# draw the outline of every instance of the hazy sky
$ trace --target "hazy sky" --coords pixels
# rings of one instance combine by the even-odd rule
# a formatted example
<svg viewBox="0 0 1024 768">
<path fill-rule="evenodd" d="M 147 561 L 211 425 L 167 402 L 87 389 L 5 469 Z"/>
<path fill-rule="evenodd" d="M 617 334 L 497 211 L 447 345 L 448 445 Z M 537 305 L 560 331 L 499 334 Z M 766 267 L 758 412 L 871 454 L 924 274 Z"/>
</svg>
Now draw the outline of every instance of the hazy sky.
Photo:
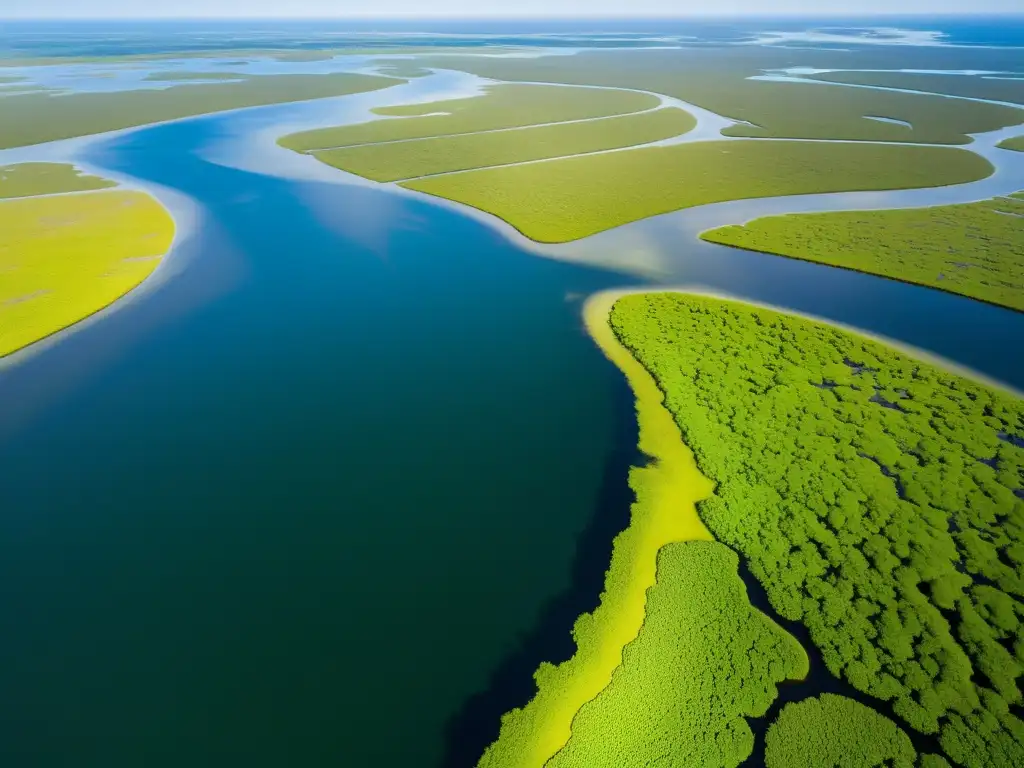
<svg viewBox="0 0 1024 768">
<path fill-rule="evenodd" d="M 975 13 L 1022 12 L 1022 0 L 842 0 L 830 2 L 798 0 L 719 0 L 697 2 L 682 0 L 517 0 L 514 4 L 504 0 L 353 0 L 171 0 L 163 2 L 141 2 L 137 0 L 0 0 L 0 18 L 89 17 L 174 17 L 341 16 L 379 17 L 388 15 L 427 16 L 535 16 L 614 15 L 625 16 L 728 15 L 735 14 L 764 15 L 800 13 L 818 15 L 826 14 L 867 15 L 875 13 Z"/>
</svg>

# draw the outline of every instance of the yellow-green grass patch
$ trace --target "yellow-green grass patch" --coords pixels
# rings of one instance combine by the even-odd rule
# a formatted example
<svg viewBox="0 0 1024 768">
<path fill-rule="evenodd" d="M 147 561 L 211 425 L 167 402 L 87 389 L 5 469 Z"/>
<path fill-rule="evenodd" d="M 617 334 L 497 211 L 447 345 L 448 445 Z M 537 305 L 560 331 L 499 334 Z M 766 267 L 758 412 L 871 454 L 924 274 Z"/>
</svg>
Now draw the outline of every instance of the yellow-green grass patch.
<svg viewBox="0 0 1024 768">
<path fill-rule="evenodd" d="M 1004 140 L 998 145 L 1000 148 L 1017 151 L 1024 152 L 1024 136 L 1019 136 Z"/>
<path fill-rule="evenodd" d="M 665 108 L 651 112 L 579 122 L 379 144 L 364 145 L 317 152 L 314 156 L 326 164 L 378 181 L 386 182 L 435 174 L 626 147 L 674 137 L 692 130 L 697 122 L 690 114 L 678 108 Z"/>
<path fill-rule="evenodd" d="M 690 766 L 736 768 L 753 753 L 755 739 L 746 718 L 764 716 L 777 694 L 779 682 L 805 679 L 809 670 L 809 659 L 799 642 L 751 604 L 738 570 L 739 558 L 730 548 L 711 540 L 670 544 L 658 554 L 657 582 L 648 591 L 645 620 L 637 638 L 627 646 L 610 684 L 582 708 L 573 721 L 571 739 L 545 768 L 649 768 L 653 766 Z"/>
<path fill-rule="evenodd" d="M 406 182 L 402 186 L 469 205 L 502 218 L 532 240 L 543 242 L 566 242 L 644 218 L 689 207 L 730 200 L 814 193 L 929 187 L 974 181 L 992 174 L 992 164 L 976 154 L 959 149 L 847 143 L 729 141 L 646 148 L 518 166 L 470 171 Z"/>
<path fill-rule="evenodd" d="M 608 314 L 618 294 L 605 293 L 588 300 L 585 310 L 586 327 L 603 352 L 626 376 L 636 399 L 640 450 L 653 460 L 648 466 L 631 468 L 628 481 L 635 494 L 629 527 L 615 538 L 612 557 L 598 609 L 577 619 L 572 633 L 578 649 L 573 657 L 559 665 L 543 664 L 536 673 L 537 694 L 526 706 L 504 715 L 498 740 L 488 748 L 480 763 L 481 768 L 540 768 L 569 741 L 572 721 L 578 710 L 606 687 L 622 658 L 623 648 L 637 637 L 643 625 L 647 590 L 655 583 L 658 550 L 673 542 L 705 540 L 712 538 L 696 513 L 696 502 L 709 496 L 714 487 L 699 471 L 670 413 L 663 407 L 663 396 L 651 376 L 618 341 L 608 324 Z"/>
<path fill-rule="evenodd" d="M 903 210 L 802 214 L 768 217 L 747 223 L 710 230 L 700 236 L 708 241 L 870 273 L 936 288 L 1024 311 L 1024 195 L 1019 194 L 978 203 Z"/>
<path fill-rule="evenodd" d="M 730 47 L 723 49 L 700 49 L 586 52 L 570 56 L 524 59 L 473 57 L 423 57 L 423 66 L 442 67 L 507 81 L 556 82 L 642 89 L 681 99 L 727 117 L 749 122 L 725 130 L 726 135 L 743 137 L 810 138 L 952 144 L 969 143 L 968 135 L 1024 123 L 1024 110 L 999 105 L 951 99 L 931 94 L 913 94 L 839 86 L 812 82 L 799 83 L 750 80 L 768 69 L 794 66 L 793 51 Z M 827 60 L 840 55 L 835 52 L 807 52 L 803 60 L 829 65 Z M 872 120 L 867 116 L 884 117 L 909 122 L 913 128 Z"/>
<path fill-rule="evenodd" d="M 0 199 L 16 198 L 29 196 L 103 189 L 116 186 L 115 182 L 95 176 L 87 175 L 72 165 L 56 163 L 23 163 L 0 167 Z"/>
<path fill-rule="evenodd" d="M 483 94 L 467 98 L 421 104 L 375 109 L 376 114 L 403 119 L 382 119 L 354 125 L 318 129 L 286 136 L 278 141 L 284 147 L 298 151 L 306 151 L 377 142 L 450 135 L 552 122 L 557 122 L 632 113 L 657 107 L 661 100 L 654 96 L 612 89 L 574 88 L 540 85 L 502 85 L 488 86 Z"/>
<path fill-rule="evenodd" d="M 54 96 L 35 93 L 5 97 L 0 112 L 0 148 L 30 145 L 234 109 L 323 98 L 375 90 L 403 82 L 396 79 L 371 75 L 349 74 L 315 75 L 251 76 L 241 82 L 176 85 L 168 88 L 102 93 L 77 93 Z"/>
<path fill-rule="evenodd" d="M 4 356 L 71 325 L 109 305 L 143 281 L 154 270 L 171 245 L 175 229 L 172 217 L 155 199 L 144 193 L 128 191 L 108 191 L 76 195 L 19 199 L 0 202 L 0 356 Z"/>
</svg>

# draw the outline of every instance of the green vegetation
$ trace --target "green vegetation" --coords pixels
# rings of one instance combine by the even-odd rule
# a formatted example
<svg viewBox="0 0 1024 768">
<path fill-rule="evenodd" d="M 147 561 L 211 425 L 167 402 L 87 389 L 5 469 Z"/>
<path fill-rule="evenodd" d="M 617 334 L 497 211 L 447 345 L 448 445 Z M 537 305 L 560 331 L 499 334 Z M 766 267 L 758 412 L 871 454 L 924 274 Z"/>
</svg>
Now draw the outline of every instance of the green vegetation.
<svg viewBox="0 0 1024 768">
<path fill-rule="evenodd" d="M 22 163 L 8 166 L 0 166 L 0 200 L 4 199 L 69 192 L 73 192 L 102 189 L 116 186 L 115 182 L 95 176 L 85 175 L 71 164 L 41 163 Z"/>
<path fill-rule="evenodd" d="M 767 731 L 765 743 L 765 766 L 769 768 L 914 768 L 917 754 L 909 738 L 895 723 L 872 709 L 851 699 L 827 693 L 818 698 L 810 698 L 800 702 L 787 704 Z"/>
<path fill-rule="evenodd" d="M 972 75 L 896 72 L 851 72 L 841 71 L 812 75 L 812 79 L 825 82 L 878 86 L 923 91 L 932 93 L 1024 104 L 1024 80 L 995 79 Z"/>
<path fill-rule="evenodd" d="M 529 238 L 544 242 L 563 242 L 583 237 L 636 220 L 688 207 L 729 200 L 795 194 L 937 186 L 977 180 L 992 173 L 992 165 L 975 154 L 957 149 L 861 144 L 733 141 L 646 148 L 519 166 L 479 170 L 407 182 L 403 186 L 466 204 L 501 217 Z"/>
<path fill-rule="evenodd" d="M 547 765 L 551 768 L 642 768 L 651 764 L 736 767 L 752 753 L 754 737 L 744 718 L 763 716 L 777 694 L 777 682 L 804 677 L 808 671 L 807 657 L 797 641 L 749 604 L 744 586 L 737 573 L 738 559 L 733 551 L 716 542 L 692 542 L 669 545 L 659 554 L 657 583 L 649 590 L 645 620 L 637 639 L 628 646 L 609 686 L 592 701 L 584 705 L 574 720 L 571 740 Z"/>
<path fill-rule="evenodd" d="M 710 539 L 710 534 L 697 515 L 696 502 L 711 495 L 712 487 L 697 469 L 693 455 L 681 441 L 678 427 L 663 406 L 663 397 L 650 375 L 617 340 L 606 320 L 616 295 L 603 292 L 588 300 L 583 314 L 588 331 L 604 353 L 625 375 L 635 396 L 640 450 L 652 459 L 649 464 L 630 468 L 628 480 L 636 501 L 631 505 L 629 526 L 616 537 L 599 604 L 594 612 L 580 616 L 573 626 L 574 656 L 559 664 L 542 663 L 535 674 L 536 694 L 525 706 L 504 714 L 498 739 L 490 745 L 480 761 L 480 768 L 536 768 L 544 765 L 570 740 L 572 722 L 577 712 L 610 684 L 613 672 L 620 666 L 624 647 L 636 639 L 644 624 L 647 593 L 655 584 L 658 552 L 671 543 Z"/>
<path fill-rule="evenodd" d="M 371 179 L 384 182 L 441 173 L 625 147 L 666 139 L 692 130 L 696 121 L 688 113 L 676 108 L 664 108 L 653 112 L 587 121 L 379 144 L 364 145 L 317 152 L 315 156 L 322 162 Z"/>
<path fill-rule="evenodd" d="M 906 727 L 937 736 L 945 756 L 966 768 L 1024 765 L 1024 724 L 1017 714 L 1022 697 L 1017 681 L 1024 669 L 1024 400 L 911 358 L 880 343 L 820 323 L 738 303 L 703 297 L 663 293 L 626 296 L 613 306 L 610 325 L 654 378 L 703 472 L 718 484 L 714 496 L 698 505 L 699 513 L 717 539 L 741 553 L 781 617 L 805 623 L 829 670 L 863 692 L 888 702 Z"/>
<path fill-rule="evenodd" d="M 489 85 L 484 94 L 468 98 L 414 105 L 375 109 L 376 114 L 406 118 L 399 120 L 378 120 L 355 125 L 313 130 L 284 137 L 278 142 L 284 147 L 298 151 L 304 151 L 394 140 L 431 137 L 632 113 L 657 107 L 660 102 L 656 97 L 624 91 L 525 85 Z"/>
<path fill-rule="evenodd" d="M 174 234 L 174 220 L 155 199 L 141 192 L 109 191 L 63 196 L 24 198 L 0 202 L 0 335 L 0 357 L 8 354 L 77 322 L 117 300 L 149 276 L 170 247 Z"/>
<path fill-rule="evenodd" d="M 429 56 L 422 59 L 424 65 L 465 71 L 501 80 L 582 84 L 643 89 L 675 97 L 752 125 L 737 125 L 724 132 L 732 137 L 821 138 L 951 144 L 968 143 L 968 135 L 1024 123 L 1024 111 L 1011 107 L 950 99 L 938 96 L 846 88 L 820 83 L 792 83 L 749 80 L 767 69 L 790 67 L 795 63 L 792 50 L 727 47 L 722 49 L 645 50 L 579 53 L 575 55 L 527 59 Z M 811 66 L 834 66 L 838 53 L 822 51 L 801 56 L 800 63 Z M 912 128 L 870 120 L 864 116 L 888 117 L 912 123 Z"/>
<path fill-rule="evenodd" d="M 0 148 L 29 145 L 78 136 L 87 135 L 232 109 L 321 98 L 375 90 L 401 82 L 394 79 L 370 75 L 336 74 L 320 75 L 255 76 L 238 83 L 179 85 L 160 90 L 154 89 L 133 91 L 65 94 L 58 96 L 39 94 L 5 96 L 0 113 Z"/>
<path fill-rule="evenodd" d="M 886 276 L 932 287 L 1024 311 L 1024 193 L 978 203 L 905 210 L 805 214 L 765 217 L 741 226 L 728 226 L 702 233 L 704 240 Z"/>
<path fill-rule="evenodd" d="M 1006 139 L 998 145 L 1001 148 L 1017 151 L 1024 152 L 1024 136 L 1013 137 L 1015 138 Z"/>
<path fill-rule="evenodd" d="M 226 72 L 186 72 L 160 71 L 160 72 L 149 73 L 143 80 L 160 82 L 169 81 L 211 81 L 242 80 L 249 79 L 248 75 Z"/>
</svg>

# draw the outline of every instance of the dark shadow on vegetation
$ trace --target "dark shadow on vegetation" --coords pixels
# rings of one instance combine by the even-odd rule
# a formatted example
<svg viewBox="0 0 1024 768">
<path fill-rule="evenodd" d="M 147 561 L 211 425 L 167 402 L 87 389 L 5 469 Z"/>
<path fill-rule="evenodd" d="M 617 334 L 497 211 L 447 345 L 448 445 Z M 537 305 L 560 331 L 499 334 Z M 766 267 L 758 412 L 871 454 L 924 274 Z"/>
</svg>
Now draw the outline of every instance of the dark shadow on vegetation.
<svg viewBox="0 0 1024 768">
<path fill-rule="evenodd" d="M 802 623 L 786 620 L 774 610 L 763 587 L 750 571 L 744 558 L 740 557 L 739 575 L 745 583 L 750 603 L 799 640 L 809 657 L 809 672 L 806 680 L 795 682 L 785 682 L 779 686 L 779 695 L 764 716 L 759 718 L 747 718 L 754 735 L 754 746 L 751 756 L 741 764 L 741 768 L 765 768 L 764 752 L 765 748 L 765 736 L 769 727 L 787 703 L 796 702 L 825 693 L 840 695 L 856 701 L 887 717 L 898 725 L 908 736 L 919 755 L 930 753 L 943 754 L 936 736 L 923 734 L 913 729 L 894 713 L 891 702 L 880 701 L 858 690 L 845 680 L 835 677 L 826 666 L 819 650 L 812 640 L 809 631 Z M 952 766 L 958 765 L 946 756 Z"/>
<path fill-rule="evenodd" d="M 613 450 L 606 462 L 594 516 L 580 537 L 573 562 L 570 589 L 544 607 L 536 627 L 504 661 L 492 676 L 488 687 L 467 700 L 458 714 L 447 724 L 442 765 L 446 768 L 471 768 L 476 765 L 486 748 L 498 738 L 502 714 L 526 705 L 537 692 L 533 675 L 541 662 L 559 663 L 572 657 L 576 648 L 570 632 L 578 616 L 596 609 L 611 558 L 613 539 L 628 526 L 634 495 L 627 482 L 629 469 L 649 462 L 637 448 L 639 436 L 632 393 L 623 377 L 613 376 L 612 407 L 615 411 Z"/>
</svg>

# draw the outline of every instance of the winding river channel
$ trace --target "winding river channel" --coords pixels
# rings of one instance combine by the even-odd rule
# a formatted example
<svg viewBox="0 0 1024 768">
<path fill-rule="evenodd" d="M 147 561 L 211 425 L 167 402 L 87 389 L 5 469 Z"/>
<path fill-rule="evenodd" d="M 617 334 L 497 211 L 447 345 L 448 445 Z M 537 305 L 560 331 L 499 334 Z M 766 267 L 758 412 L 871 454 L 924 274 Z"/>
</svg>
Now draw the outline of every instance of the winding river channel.
<svg viewBox="0 0 1024 768">
<path fill-rule="evenodd" d="M 1024 188 L 1024 156 L 992 148 L 994 135 L 976 142 L 1000 169 L 985 182 L 936 190 L 779 198 L 710 206 L 651 219 L 565 246 L 538 246 L 488 217 L 388 186 L 366 183 L 274 146 L 275 137 L 306 126 L 362 120 L 372 106 L 447 98 L 477 91 L 483 80 L 443 71 L 384 92 L 211 116 L 35 151 L 34 159 L 65 157 L 153 190 L 180 219 L 179 242 L 153 280 L 128 301 L 0 369 L 0 463 L 3 468 L 0 577 L 6 609 L 0 613 L 0 708 L 10 765 L 198 766 L 415 765 L 468 764 L 495 734 L 498 714 L 530 697 L 529 673 L 541 660 L 567 657 L 572 619 L 595 605 L 613 534 L 625 526 L 630 496 L 624 482 L 637 437 L 629 391 L 583 330 L 581 301 L 596 291 L 640 283 L 693 285 L 807 312 L 912 345 L 1024 389 L 1024 314 L 876 277 L 704 243 L 695 237 L 704 228 L 787 211 L 913 206 L 979 199 Z M 0 152 L 0 164 L 28 155 Z"/>
</svg>

